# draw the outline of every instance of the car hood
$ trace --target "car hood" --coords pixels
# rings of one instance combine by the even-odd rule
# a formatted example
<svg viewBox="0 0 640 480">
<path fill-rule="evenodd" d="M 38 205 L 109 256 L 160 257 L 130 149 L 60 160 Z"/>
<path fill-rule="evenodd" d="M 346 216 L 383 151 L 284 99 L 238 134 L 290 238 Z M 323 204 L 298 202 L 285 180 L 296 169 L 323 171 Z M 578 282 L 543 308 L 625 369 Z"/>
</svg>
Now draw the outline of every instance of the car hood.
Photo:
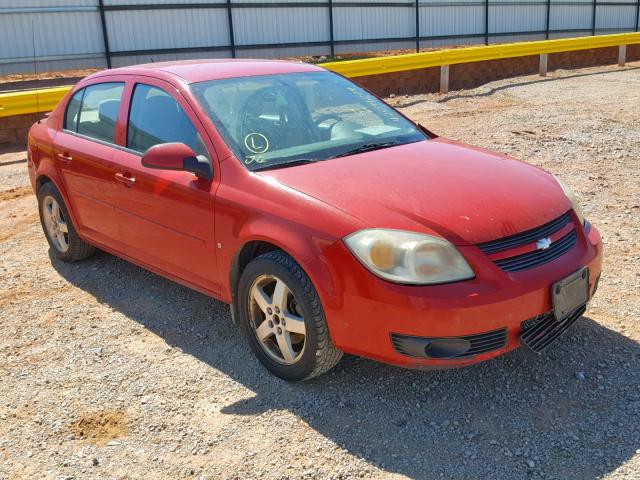
<svg viewBox="0 0 640 480">
<path fill-rule="evenodd" d="M 557 217 L 571 208 L 571 204 L 554 178 L 549 174 L 528 164 L 485 150 L 460 144 L 446 139 L 437 138 L 430 140 L 294 167 L 263 171 L 260 174 L 357 217 L 372 227 L 401 229 L 439 235 L 458 245 L 475 244 L 518 233 L 541 225 Z"/>
</svg>

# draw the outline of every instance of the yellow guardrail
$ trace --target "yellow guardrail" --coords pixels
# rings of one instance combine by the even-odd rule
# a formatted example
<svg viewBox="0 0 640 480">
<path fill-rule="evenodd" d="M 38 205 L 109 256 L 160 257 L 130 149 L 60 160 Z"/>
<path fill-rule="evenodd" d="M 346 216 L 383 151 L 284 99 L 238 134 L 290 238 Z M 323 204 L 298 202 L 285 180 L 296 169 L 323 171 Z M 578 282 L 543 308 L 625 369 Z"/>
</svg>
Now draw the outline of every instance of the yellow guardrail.
<svg viewBox="0 0 640 480">
<path fill-rule="evenodd" d="M 514 43 L 442 50 L 419 53 L 339 62 L 332 62 L 321 64 L 323 67 L 349 77 L 355 77 L 396 72 L 449 65 L 516 57 L 582 50 L 640 43 L 640 33 L 619 34 L 574 38 Z"/>
<path fill-rule="evenodd" d="M 513 43 L 485 46 L 469 47 L 357 60 L 333 62 L 319 64 L 323 67 L 349 77 L 355 77 L 396 72 L 457 64 L 525 56 L 546 54 L 634 44 L 640 44 L 640 33 L 618 34 L 573 38 Z M 0 118 L 16 115 L 51 111 L 71 87 L 57 87 L 44 89 L 0 94 Z"/>
<path fill-rule="evenodd" d="M 0 94 L 0 118 L 16 115 L 44 112 L 48 112 L 54 109 L 57 104 L 71 87 L 68 86 L 64 87 L 60 87 L 23 91 L 4 93 Z"/>
</svg>

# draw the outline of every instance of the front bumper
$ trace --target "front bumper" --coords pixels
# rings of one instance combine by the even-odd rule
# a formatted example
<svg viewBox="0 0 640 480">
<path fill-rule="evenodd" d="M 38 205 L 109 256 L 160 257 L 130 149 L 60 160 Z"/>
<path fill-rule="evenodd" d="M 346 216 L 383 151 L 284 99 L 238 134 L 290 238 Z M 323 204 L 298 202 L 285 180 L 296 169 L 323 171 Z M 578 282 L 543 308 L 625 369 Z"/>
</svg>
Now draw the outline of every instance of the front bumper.
<svg viewBox="0 0 640 480">
<path fill-rule="evenodd" d="M 553 283 L 585 266 L 589 268 L 589 285 L 590 299 L 593 294 L 601 271 L 602 253 L 601 237 L 595 227 L 580 229 L 575 247 L 554 261 L 529 270 L 511 273 L 499 269 L 475 246 L 460 246 L 460 250 L 477 274 L 475 279 L 444 285 L 424 286 L 411 286 L 394 284 L 375 277 L 359 263 L 340 241 L 329 247 L 319 259 L 331 273 L 332 282 L 315 282 L 322 300 L 332 339 L 338 348 L 349 353 L 400 366 L 416 368 L 447 368 L 466 365 L 492 358 L 519 347 L 522 323 L 552 311 L 550 289 Z M 437 338 L 467 338 L 485 335 L 501 337 L 495 332 L 504 332 L 504 343 L 494 342 L 495 348 L 489 351 L 471 350 L 473 354 L 457 358 L 419 358 L 394 347 L 393 336 Z"/>
</svg>

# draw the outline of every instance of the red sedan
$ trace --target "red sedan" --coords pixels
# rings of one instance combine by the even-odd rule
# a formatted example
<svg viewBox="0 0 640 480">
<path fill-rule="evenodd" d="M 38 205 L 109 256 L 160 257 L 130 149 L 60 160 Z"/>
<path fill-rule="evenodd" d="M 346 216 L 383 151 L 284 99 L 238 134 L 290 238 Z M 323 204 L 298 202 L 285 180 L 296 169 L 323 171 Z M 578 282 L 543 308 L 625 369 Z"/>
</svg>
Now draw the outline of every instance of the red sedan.
<svg viewBox="0 0 640 480">
<path fill-rule="evenodd" d="M 403 366 L 439 368 L 467 365 L 497 356 L 524 344 L 539 353 L 579 319 L 598 284 L 603 249 L 598 231 L 586 221 L 573 193 L 561 180 L 537 168 L 502 155 L 439 138 L 345 78 L 310 64 L 273 61 L 221 61 L 161 63 L 108 70 L 90 76 L 78 83 L 48 117 L 31 128 L 28 143 L 28 166 L 44 231 L 53 253 L 63 261 L 78 261 L 91 255 L 96 247 L 230 304 L 234 322 L 239 324 L 256 356 L 272 373 L 291 381 L 308 379 L 331 369 L 345 352 Z"/>
</svg>

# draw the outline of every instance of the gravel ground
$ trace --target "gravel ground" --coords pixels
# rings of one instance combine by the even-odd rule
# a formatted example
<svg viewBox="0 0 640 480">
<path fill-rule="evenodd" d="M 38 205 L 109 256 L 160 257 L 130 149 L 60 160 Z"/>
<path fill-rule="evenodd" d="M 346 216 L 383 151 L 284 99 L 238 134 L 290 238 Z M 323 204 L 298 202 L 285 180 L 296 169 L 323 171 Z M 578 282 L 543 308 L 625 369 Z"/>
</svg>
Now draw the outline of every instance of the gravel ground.
<svg viewBox="0 0 640 480">
<path fill-rule="evenodd" d="M 309 383 L 290 385 L 271 376 L 257 364 L 230 321 L 227 306 L 103 253 L 80 264 L 68 265 L 51 259 L 37 219 L 36 201 L 29 191 L 24 152 L 4 152 L 0 160 L 0 478 L 105 479 L 164 478 L 448 478 L 553 479 L 640 478 L 640 331 L 638 323 L 640 308 L 640 62 L 621 69 L 610 67 L 555 73 L 546 81 L 534 76 L 493 83 L 472 91 L 390 99 L 409 115 L 440 134 L 514 155 L 559 175 L 575 188 L 591 221 L 601 229 L 605 244 L 605 269 L 598 294 L 581 320 L 541 357 L 521 349 L 496 360 L 460 370 L 425 372 L 403 370 L 347 356 L 333 372 Z"/>
</svg>

